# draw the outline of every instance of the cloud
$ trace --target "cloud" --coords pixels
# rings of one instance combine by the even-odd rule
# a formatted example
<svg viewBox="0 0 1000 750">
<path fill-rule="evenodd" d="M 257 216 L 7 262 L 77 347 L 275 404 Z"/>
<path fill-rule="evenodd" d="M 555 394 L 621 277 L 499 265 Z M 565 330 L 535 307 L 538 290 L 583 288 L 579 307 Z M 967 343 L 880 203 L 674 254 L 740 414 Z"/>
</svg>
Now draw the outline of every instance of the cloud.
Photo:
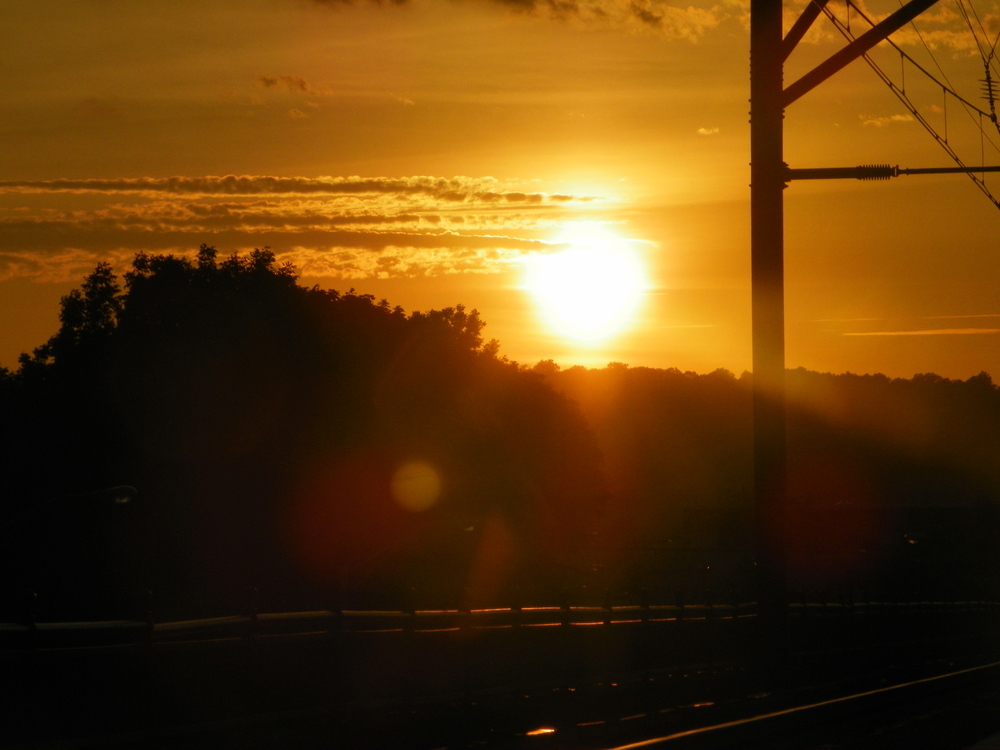
<svg viewBox="0 0 1000 750">
<path fill-rule="evenodd" d="M 357 4 L 355 0 L 311 0 L 316 4 L 334 7 L 339 6 L 349 6 Z M 392 5 L 404 5 L 408 0 L 387 0 L 385 1 Z M 370 2 L 377 5 L 386 4 L 381 0 L 367 0 Z"/>
<path fill-rule="evenodd" d="M 901 47 L 909 47 L 922 48 L 926 45 L 931 51 L 947 51 L 955 53 L 969 53 L 978 52 L 975 40 L 971 33 L 963 26 L 955 28 L 926 28 L 923 24 L 928 19 L 920 17 L 920 33 L 910 27 L 905 27 L 891 36 L 892 40 Z"/>
<path fill-rule="evenodd" d="M 711 136 L 718 135 L 721 130 L 717 127 L 707 128 L 701 127 L 696 131 L 698 135 L 705 136 Z"/>
<path fill-rule="evenodd" d="M 446 246 L 434 247 L 399 244 L 388 244 L 377 253 L 363 252 L 351 248 L 337 247 L 321 248 L 297 247 L 279 256 L 280 261 L 291 260 L 303 275 L 315 277 L 332 277 L 353 280 L 357 279 L 446 275 L 462 273 L 493 273 L 505 270 L 518 261 L 522 254 L 522 249 L 502 246 L 486 248 Z"/>
<path fill-rule="evenodd" d="M 95 97 L 90 97 L 77 102 L 71 109 L 72 114 L 80 118 L 100 120 L 120 118 L 124 114 L 120 106 L 112 100 Z"/>
<path fill-rule="evenodd" d="M 642 32 L 654 32 L 668 38 L 695 42 L 708 31 L 716 27 L 728 18 L 743 14 L 733 7 L 723 3 L 702 7 L 674 5 L 660 0 L 487 0 L 517 12 L 548 19 L 592 26 L 604 26 L 623 27 Z"/>
<path fill-rule="evenodd" d="M 892 34 L 890 39 L 901 47 L 910 47 L 922 50 L 926 47 L 932 51 L 946 51 L 962 55 L 978 52 L 976 42 L 962 16 L 949 5 L 940 4 L 921 13 L 912 24 L 908 24 Z M 857 8 L 874 24 L 883 20 L 893 11 L 892 7 L 885 13 L 874 13 L 863 0 L 856 0 L 850 12 L 851 30 L 856 38 L 869 28 L 859 13 Z M 845 38 L 829 23 L 817 23 L 812 25 L 801 42 L 809 44 L 832 43 L 842 46 Z M 786 3 L 783 12 L 785 29 L 789 28 L 800 15 L 810 0 L 798 0 L 793 3 Z M 846 3 L 841 0 L 833 0 L 825 6 L 829 12 L 846 24 L 848 14 Z M 982 14 L 985 35 L 995 39 L 998 29 L 998 16 L 994 14 Z"/>
<path fill-rule="evenodd" d="M 951 315 L 935 316 L 928 316 L 927 319 L 933 319 L 937 320 L 946 319 L 961 319 L 984 318 L 1000 318 L 1000 313 L 986 313 L 982 314 Z"/>
<path fill-rule="evenodd" d="M 743 18 L 747 13 L 740 3 L 726 0 L 702 7 L 696 7 L 692 4 L 676 5 L 660 0 L 466 0 L 501 6 L 515 13 L 562 22 L 593 26 L 625 27 L 635 31 L 655 32 L 671 39 L 698 40 L 708 31 L 730 18 Z M 333 7 L 355 4 L 354 0 L 312 0 L 315 4 Z M 395 5 L 402 5 L 409 0 L 390 0 Z M 369 0 L 378 5 L 384 4 L 379 0 Z"/>
<path fill-rule="evenodd" d="M 458 203 L 544 203 L 551 199 L 544 193 L 508 189 L 496 179 L 460 177 L 446 178 L 421 176 L 397 178 L 377 177 L 282 177 L 254 175 L 201 177 L 137 178 L 28 181 L 0 181 L 0 192 L 42 193 L 61 192 L 88 193 L 127 193 L 145 195 L 251 196 L 256 195 L 395 195 L 402 196 L 423 195 L 439 201 Z M 559 195 L 558 202 L 578 199 Z M 592 195 L 578 200 L 593 200 Z"/>
<path fill-rule="evenodd" d="M 42 283 L 65 283 L 78 282 L 91 272 L 99 261 L 107 261 L 118 267 L 123 267 L 133 256 L 134 252 L 121 250 L 97 252 L 77 247 L 68 246 L 55 252 L 47 253 L 40 253 L 23 250 L 7 251 L 0 250 L 0 280 L 15 278 L 29 278 Z"/>
<path fill-rule="evenodd" d="M 898 123 L 907 123 L 914 122 L 915 118 L 909 114 L 893 114 L 895 115 L 872 117 L 863 115 L 859 115 L 864 127 L 877 127 L 879 128 Z"/>
<path fill-rule="evenodd" d="M 287 86 L 290 91 L 297 91 L 305 93 L 311 90 L 304 79 L 300 77 L 287 75 L 283 75 L 278 78 Z"/>
<path fill-rule="evenodd" d="M 641 22 L 650 26 L 657 27 L 661 27 L 663 22 L 663 17 L 652 9 L 648 4 L 644 5 L 634 1 L 629 4 L 629 11 Z"/>
<path fill-rule="evenodd" d="M 732 19 L 746 28 L 749 24 L 749 3 L 745 0 L 730 0 L 674 2 L 667 0 L 464 0 L 503 7 L 515 13 L 589 27 L 619 27 L 642 33 L 657 33 L 669 39 L 697 42 L 707 33 Z M 892 40 L 901 46 L 946 50 L 961 54 L 971 54 L 977 51 L 976 42 L 961 16 L 949 7 L 943 5 L 921 13 L 914 26 L 908 25 L 893 34 Z M 829 23 L 814 23 L 801 42 L 808 44 L 843 44 L 843 36 Z M 784 3 L 784 27 L 788 29 L 801 14 L 808 0 Z M 985 35 L 992 39 L 1000 30 L 1000 15 L 984 12 L 982 19 Z M 332 8 L 362 4 L 366 0 L 310 0 L 315 4 Z M 847 18 L 846 4 L 841 0 L 832 0 L 827 7 L 831 13 L 842 20 Z M 851 4 L 860 10 L 875 24 L 889 15 L 876 13 L 867 8 L 863 0 Z M 851 10 L 852 30 L 857 36 L 868 28 L 856 10 Z M 374 5 L 402 5 L 420 0 L 367 0 Z"/>
<path fill-rule="evenodd" d="M 205 241 L 226 253 L 270 245 L 282 259 L 291 261 L 306 275 L 356 277 L 498 272 L 508 268 L 512 258 L 550 248 L 536 237 L 551 235 L 562 222 L 578 216 L 581 206 L 600 209 L 596 197 L 541 193 L 536 182 L 463 177 L 340 178 L 277 177 L 247 176 L 60 180 L 1 183 L 6 207 L 0 207 L 0 279 L 24 276 L 47 280 L 76 281 L 100 259 L 125 264 L 136 251 L 188 254 Z M 19 206 L 18 195 L 32 196 Z"/>
<path fill-rule="evenodd" d="M 917 336 L 940 335 L 963 335 L 996 334 L 1000 333 L 1000 329 L 994 328 L 964 328 L 960 329 L 954 328 L 952 329 L 936 329 L 905 331 L 849 332 L 842 335 L 851 336 Z"/>
<path fill-rule="evenodd" d="M 511 261 L 525 253 L 545 250 L 550 246 L 542 241 L 515 237 L 450 232 L 318 230 L 314 229 L 292 232 L 263 229 L 233 228 L 197 232 L 163 229 L 154 231 L 135 227 L 110 227 L 86 231 L 74 226 L 47 225 L 30 227 L 5 227 L 0 242 L 0 278 L 44 275 L 47 280 L 71 281 L 80 278 L 101 259 L 121 263 L 140 251 L 189 254 L 202 242 L 215 245 L 225 252 L 269 245 L 281 259 L 293 262 L 302 275 L 342 276 L 348 278 L 426 275 L 464 272 L 495 273 L 506 269 Z M 395 261 L 387 266 L 376 261 L 385 257 L 396 257 Z M 400 248 L 408 248 L 408 254 L 402 256 Z"/>
<path fill-rule="evenodd" d="M 632 16 L 641 23 L 658 31 L 668 38 L 696 41 L 708 31 L 718 26 L 730 14 L 721 6 L 715 6 L 710 8 L 680 7 L 648 0 L 633 0 L 628 4 L 628 9 Z"/>
<path fill-rule="evenodd" d="M 883 318 L 863 317 L 855 317 L 851 318 L 828 318 L 816 319 L 812 322 L 870 322 L 883 320 Z"/>
<path fill-rule="evenodd" d="M 270 89 L 282 86 L 291 92 L 311 94 L 317 93 L 302 77 L 290 75 L 282 75 L 276 76 L 260 75 L 255 79 L 258 85 L 266 89 Z"/>
</svg>

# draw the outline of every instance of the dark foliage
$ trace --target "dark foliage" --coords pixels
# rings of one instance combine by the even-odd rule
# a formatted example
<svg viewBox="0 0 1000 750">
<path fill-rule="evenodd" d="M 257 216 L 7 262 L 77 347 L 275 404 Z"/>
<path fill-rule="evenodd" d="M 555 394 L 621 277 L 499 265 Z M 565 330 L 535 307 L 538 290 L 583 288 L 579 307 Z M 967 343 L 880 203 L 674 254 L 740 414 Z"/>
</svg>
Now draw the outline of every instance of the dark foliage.
<svg viewBox="0 0 1000 750">
<path fill-rule="evenodd" d="M 159 615 L 231 613 L 251 605 L 267 608 L 333 607 L 340 601 L 387 607 L 419 598 L 423 606 L 529 601 L 551 605 L 566 587 L 653 589 L 672 598 L 678 587 L 751 588 L 752 377 L 721 370 L 704 375 L 615 364 L 596 371 L 541 362 L 529 370 L 498 356 L 497 342 L 485 342 L 480 315 L 461 306 L 413 314 L 367 295 L 299 286 L 294 270 L 265 249 L 221 259 L 205 245 L 194 258 L 139 254 L 121 283 L 104 263 L 63 300 L 60 330 L 10 372 L 0 371 L 3 451 L 7 461 L 3 525 L 8 610 L 26 606 L 23 590 L 39 591 L 36 607 L 82 616 L 136 613 L 154 589 Z M 960 382 L 928 374 L 907 379 L 798 371 L 788 371 L 789 551 L 793 584 L 812 587 L 891 586 L 931 597 L 963 585 L 971 592 L 998 578 L 990 552 L 1000 519 L 1000 390 L 985 373 Z M 131 502 L 93 490 L 124 484 L 139 488 Z"/>
<path fill-rule="evenodd" d="M 292 267 L 278 265 L 267 249 L 219 261 L 213 248 L 203 246 L 195 259 L 139 254 L 121 285 L 104 263 L 64 300 L 60 331 L 2 379 L 5 455 L 11 459 L 5 515 L 23 543 L 10 556 L 23 561 L 12 584 L 50 590 L 68 564 L 92 570 L 94 591 L 106 582 L 93 559 L 121 548 L 94 543 L 109 527 L 96 513 L 74 513 L 81 491 L 127 483 L 140 489 L 130 509 L 136 534 L 144 533 L 153 545 L 124 564 L 132 571 L 157 591 L 157 600 L 200 612 L 244 607 L 240 593 L 256 587 L 264 606 L 333 605 L 339 589 L 398 602 L 402 590 L 417 586 L 426 597 L 487 599 L 522 582 L 555 585 L 587 564 L 592 526 L 604 500 L 599 453 L 577 408 L 537 377 L 498 356 L 496 342 L 483 342 L 480 315 L 461 306 L 412 315 L 366 295 L 300 287 Z M 65 543 L 59 519 L 92 540 L 85 552 Z M 399 497 L 413 481 L 432 488 L 416 509 Z M 100 599 L 86 585 L 78 599 Z"/>
<path fill-rule="evenodd" d="M 891 379 L 883 375 L 825 374 L 799 369 L 787 373 L 790 577 L 794 585 L 816 587 L 895 586 L 932 588 L 937 593 L 958 580 L 998 580 L 992 540 L 1000 530 L 1000 390 L 985 372 L 961 382 L 926 373 L 910 379 Z M 671 369 L 632 368 L 616 362 L 596 371 L 575 367 L 563 371 L 549 360 L 534 367 L 556 389 L 578 402 L 593 428 L 603 454 L 613 501 L 603 524 L 610 564 L 654 587 L 666 578 L 675 582 L 696 580 L 711 565 L 721 587 L 745 583 L 735 572 L 726 579 L 722 568 L 745 572 L 752 547 L 752 378 L 749 372 L 738 378 L 723 370 L 703 375 Z"/>
</svg>

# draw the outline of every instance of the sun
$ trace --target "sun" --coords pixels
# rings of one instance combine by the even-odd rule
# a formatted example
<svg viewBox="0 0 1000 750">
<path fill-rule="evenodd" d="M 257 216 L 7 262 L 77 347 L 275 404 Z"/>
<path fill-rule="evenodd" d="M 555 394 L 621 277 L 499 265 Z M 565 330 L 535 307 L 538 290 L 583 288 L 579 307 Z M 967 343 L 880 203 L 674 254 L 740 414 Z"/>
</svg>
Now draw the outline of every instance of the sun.
<svg viewBox="0 0 1000 750">
<path fill-rule="evenodd" d="M 594 223 L 579 223 L 566 228 L 557 238 L 557 243 L 567 248 L 557 252 L 527 257 L 525 286 L 535 297 L 549 324 L 561 335 L 583 342 L 598 342 L 620 332 L 633 320 L 646 285 L 644 270 L 630 242 Z"/>
</svg>

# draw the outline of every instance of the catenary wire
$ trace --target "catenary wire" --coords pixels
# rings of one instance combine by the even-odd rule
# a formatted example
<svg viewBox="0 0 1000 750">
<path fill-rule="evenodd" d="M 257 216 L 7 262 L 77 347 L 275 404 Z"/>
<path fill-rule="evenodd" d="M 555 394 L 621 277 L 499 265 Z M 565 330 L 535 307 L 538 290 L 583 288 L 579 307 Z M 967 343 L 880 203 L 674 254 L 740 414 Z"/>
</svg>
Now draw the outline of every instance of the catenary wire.
<svg viewBox="0 0 1000 750">
<path fill-rule="evenodd" d="M 955 163 L 964 169 L 971 170 L 945 138 L 943 138 L 918 110 L 908 97 L 868 54 L 863 54 L 863 58 L 912 115 L 949 155 Z M 912 64 L 946 92 L 962 103 L 974 123 L 977 114 L 995 120 L 991 115 L 970 102 L 956 92 L 951 85 L 944 84 L 889 39 L 889 43 Z M 850 42 L 854 41 L 854 35 L 845 25 L 828 7 L 824 7 L 824 13 L 842 35 Z M 965 173 L 998 209 L 1000 202 L 990 191 L 982 177 L 978 176 L 972 170 Z M 869 25 L 875 25 L 852 1 L 847 0 L 848 9 L 853 8 Z M 984 139 L 983 148 L 987 139 L 995 150 L 997 145 L 985 136 L 985 129 L 980 123 L 979 128 Z"/>
</svg>

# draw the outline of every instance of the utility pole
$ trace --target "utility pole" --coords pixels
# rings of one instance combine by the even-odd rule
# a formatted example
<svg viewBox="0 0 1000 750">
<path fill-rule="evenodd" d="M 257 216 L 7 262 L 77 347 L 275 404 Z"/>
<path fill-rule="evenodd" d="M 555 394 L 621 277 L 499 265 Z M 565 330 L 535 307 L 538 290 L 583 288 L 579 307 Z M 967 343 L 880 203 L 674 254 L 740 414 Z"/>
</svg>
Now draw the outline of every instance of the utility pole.
<svg viewBox="0 0 1000 750">
<path fill-rule="evenodd" d="M 786 506 L 786 433 L 784 337 L 783 206 L 783 107 L 782 4 L 780 0 L 752 0 L 750 34 L 751 208 L 751 249 L 754 488 L 758 615 L 761 637 L 758 649 L 758 670 L 766 683 L 781 683 L 787 671 L 787 611 L 785 530 Z"/>
<path fill-rule="evenodd" d="M 815 170 L 789 170 L 783 159 L 783 109 L 814 88 L 934 4 L 937 0 L 912 0 L 786 88 L 783 82 L 783 63 L 822 11 L 828 0 L 812 0 L 783 39 L 781 0 L 751 0 L 750 37 L 751 206 L 751 252 L 754 484 L 757 576 L 760 635 L 758 667 L 764 682 L 779 688 L 787 677 L 788 659 L 787 620 L 787 483 L 784 337 L 783 192 L 787 180 L 859 175 L 856 169 L 848 174 L 820 174 Z M 859 168 L 865 179 L 883 179 L 896 174 L 864 172 L 874 168 Z M 918 170 L 897 170 L 897 174 L 918 174 Z"/>
</svg>

